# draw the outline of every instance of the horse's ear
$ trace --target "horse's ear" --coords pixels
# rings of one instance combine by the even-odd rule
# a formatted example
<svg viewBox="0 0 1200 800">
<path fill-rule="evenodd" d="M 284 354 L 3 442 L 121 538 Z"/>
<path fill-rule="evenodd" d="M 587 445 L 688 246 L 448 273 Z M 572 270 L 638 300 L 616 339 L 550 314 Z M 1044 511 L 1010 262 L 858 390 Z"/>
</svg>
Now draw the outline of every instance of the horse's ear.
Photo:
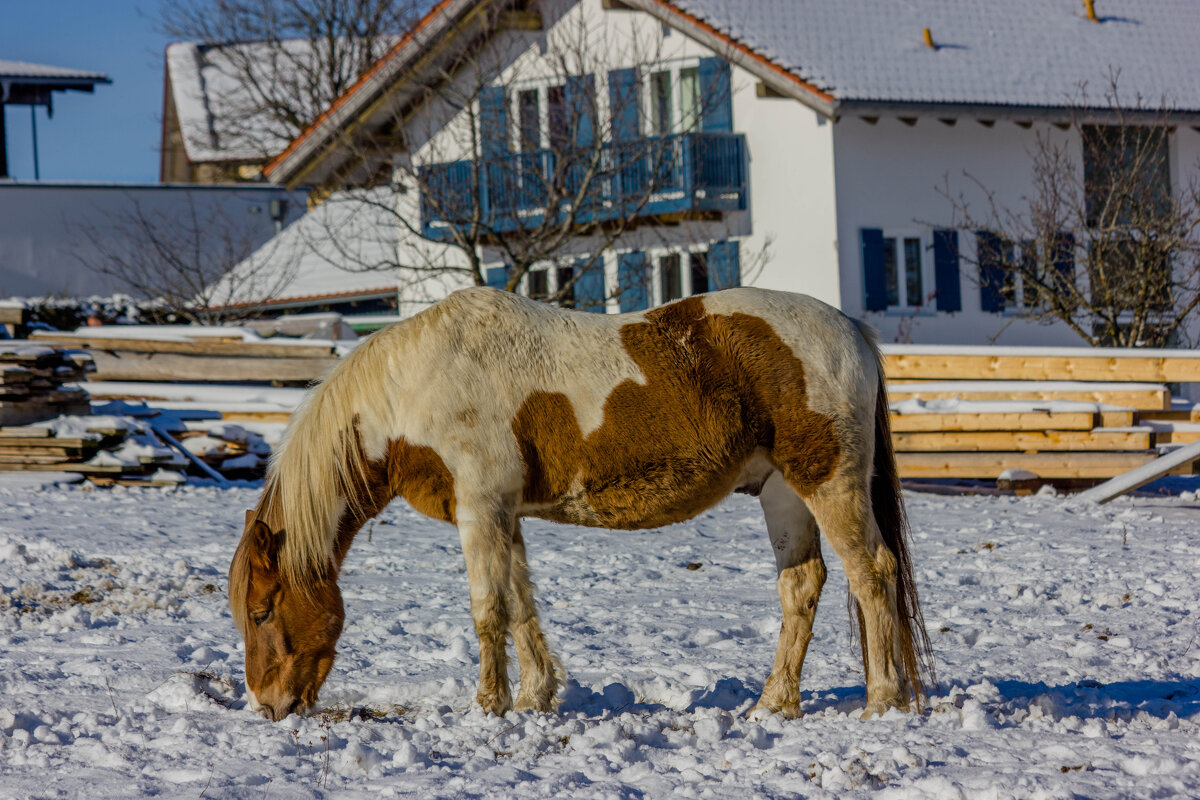
<svg viewBox="0 0 1200 800">
<path fill-rule="evenodd" d="M 251 564 L 257 570 L 272 573 L 276 572 L 278 568 L 278 550 L 282 542 L 282 532 L 276 533 L 260 520 L 255 519 L 248 533 L 252 547 L 250 551 Z"/>
</svg>

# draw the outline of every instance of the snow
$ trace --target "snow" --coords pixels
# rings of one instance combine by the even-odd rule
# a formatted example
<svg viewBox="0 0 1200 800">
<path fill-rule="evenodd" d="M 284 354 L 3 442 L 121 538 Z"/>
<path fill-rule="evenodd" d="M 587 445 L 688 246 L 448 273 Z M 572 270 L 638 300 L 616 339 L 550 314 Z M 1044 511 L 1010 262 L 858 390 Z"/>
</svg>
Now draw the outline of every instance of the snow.
<svg viewBox="0 0 1200 800">
<path fill-rule="evenodd" d="M 1173 479 L 1176 495 L 1123 497 L 1106 506 L 1073 506 L 1053 496 L 954 496 L 908 493 L 916 571 L 941 682 L 922 712 L 860 721 L 865 692 L 844 609 L 845 581 L 836 557 L 826 551 L 830 574 L 803 677 L 803 720 L 746 720 L 773 657 L 780 616 L 765 528 L 756 500 L 738 495 L 688 523 L 656 531 L 604 532 L 527 520 L 525 531 L 548 637 L 569 676 L 559 713 L 486 717 L 472 707 L 478 664 L 456 531 L 396 503 L 357 537 L 342 579 L 348 617 L 337 660 L 314 715 L 271 723 L 245 707 L 241 644 L 226 607 L 224 574 L 257 489 L 27 487 L 0 476 L 0 794 L 17 796 L 392 797 L 883 797 L 887 798 L 1195 796 L 1200 790 L 1200 598 L 1195 479 Z"/>
<path fill-rule="evenodd" d="M 924 414 L 979 414 L 1047 412 L 1058 413 L 1114 411 L 1133 410 L 1125 407 L 1102 403 L 1062 400 L 992 400 L 988 401 L 966 400 L 955 397 L 927 399 L 913 398 L 890 403 L 889 407 L 892 413 L 901 415 Z"/>
<path fill-rule="evenodd" d="M 1200 350 L 1139 348 L 1110 348 L 1027 346 L 907 344 L 882 343 L 879 348 L 884 355 L 891 356 L 917 355 L 1011 357 L 1102 358 L 1162 358 L 1183 359 L 1200 358 Z M 1118 386 L 1131 386 L 1121 382 Z M 1148 384 L 1134 384 L 1141 387 Z"/>
<path fill-rule="evenodd" d="M 908 0 L 902 3 L 880 3 L 873 0 L 674 0 L 668 4 L 696 17 L 840 101 L 958 103 L 1058 108 L 1077 98 L 1081 84 L 1088 84 L 1091 105 L 1106 106 L 1103 91 L 1111 71 L 1120 72 L 1119 88 L 1126 104 L 1138 97 L 1177 111 L 1200 110 L 1200 84 L 1178 78 L 1200 70 L 1200 53 L 1194 46 L 1194 34 L 1200 24 L 1200 7 L 1192 0 L 1102 0 L 1095 5 L 1101 23 L 1089 21 L 1079 0 L 955 0 Z M 922 33 L 927 26 L 938 49 L 925 46 Z"/>
</svg>

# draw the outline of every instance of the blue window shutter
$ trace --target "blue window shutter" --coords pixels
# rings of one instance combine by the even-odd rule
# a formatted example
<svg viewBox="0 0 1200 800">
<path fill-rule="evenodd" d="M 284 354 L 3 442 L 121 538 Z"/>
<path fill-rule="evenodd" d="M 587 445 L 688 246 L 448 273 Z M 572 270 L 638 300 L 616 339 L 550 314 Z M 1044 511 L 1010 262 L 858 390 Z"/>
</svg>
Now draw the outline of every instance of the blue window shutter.
<svg viewBox="0 0 1200 800">
<path fill-rule="evenodd" d="M 933 241 L 936 296 L 936 307 L 938 311 L 955 312 L 962 310 L 957 230 L 933 230 Z"/>
<path fill-rule="evenodd" d="M 594 132 L 595 88 L 594 75 L 568 75 L 564 83 L 564 99 L 566 118 L 571 145 L 583 149 L 591 147 L 594 141 Z"/>
<path fill-rule="evenodd" d="M 620 292 L 620 310 L 623 312 L 647 309 L 649 305 L 647 261 L 645 254 L 641 250 L 618 254 L 618 276 Z"/>
<path fill-rule="evenodd" d="M 606 313 L 605 300 L 606 294 L 605 287 L 604 264 L 602 257 L 594 259 L 592 265 L 588 267 L 589 259 L 583 258 L 576 261 L 575 268 L 579 273 L 574 286 L 575 296 L 575 307 L 580 310 L 597 313 Z"/>
<path fill-rule="evenodd" d="M 1057 290 L 1066 291 L 1068 287 L 1073 287 L 1075 282 L 1075 238 L 1073 234 L 1065 232 L 1060 232 L 1055 236 L 1054 249 L 1052 255 L 1052 266 L 1057 274 L 1053 276 L 1051 286 Z"/>
<path fill-rule="evenodd" d="M 981 299 L 981 309 L 985 312 L 1001 312 L 1005 309 L 1001 291 L 1003 284 L 1003 270 L 1001 264 L 1002 254 L 1000 237 L 994 233 L 979 229 L 976 233 L 977 243 L 977 257 L 979 272 Z"/>
<path fill-rule="evenodd" d="M 508 273 L 508 266 L 501 266 L 499 267 L 493 267 L 485 269 L 486 284 L 487 286 L 504 290 L 507 288 Z"/>
<path fill-rule="evenodd" d="M 717 290 L 741 286 L 740 259 L 740 250 L 738 241 L 720 241 L 710 246 L 707 261 L 710 286 L 709 290 Z"/>
<path fill-rule="evenodd" d="M 639 76 L 636 68 L 625 68 L 609 71 L 609 95 L 612 118 L 612 137 L 614 141 L 621 142 L 633 141 L 640 136 Z"/>
<path fill-rule="evenodd" d="M 885 311 L 888 306 L 888 297 L 882 229 L 864 228 L 860 230 L 860 237 L 864 279 L 865 297 L 865 311 Z"/>
<path fill-rule="evenodd" d="M 508 125 L 508 113 L 504 87 L 486 87 L 479 92 L 479 107 L 480 139 L 482 155 L 486 158 L 496 158 L 509 151 Z"/>
<path fill-rule="evenodd" d="M 723 59 L 714 57 L 700 59 L 698 71 L 703 115 L 701 125 L 702 131 L 733 132 L 730 72 L 730 64 Z"/>
</svg>

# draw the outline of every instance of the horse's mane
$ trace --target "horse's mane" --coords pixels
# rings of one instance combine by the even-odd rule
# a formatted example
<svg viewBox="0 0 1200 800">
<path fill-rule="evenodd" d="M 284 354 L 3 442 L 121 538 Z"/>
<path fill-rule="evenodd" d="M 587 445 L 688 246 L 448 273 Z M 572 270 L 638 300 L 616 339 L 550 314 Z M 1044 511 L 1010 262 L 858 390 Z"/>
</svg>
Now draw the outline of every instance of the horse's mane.
<svg viewBox="0 0 1200 800">
<path fill-rule="evenodd" d="M 280 570 L 291 585 L 303 591 L 311 587 L 315 579 L 333 567 L 339 520 L 347 512 L 361 516 L 365 511 L 368 462 L 360 441 L 359 421 L 365 418 L 384 419 L 383 409 L 393 400 L 380 378 L 394 367 L 396 341 L 404 336 L 405 323 L 397 323 L 368 338 L 343 359 L 323 382 L 312 389 L 295 413 L 282 442 L 271 458 L 266 484 L 255 514 L 275 532 L 282 532 L 282 542 L 277 553 Z"/>
</svg>

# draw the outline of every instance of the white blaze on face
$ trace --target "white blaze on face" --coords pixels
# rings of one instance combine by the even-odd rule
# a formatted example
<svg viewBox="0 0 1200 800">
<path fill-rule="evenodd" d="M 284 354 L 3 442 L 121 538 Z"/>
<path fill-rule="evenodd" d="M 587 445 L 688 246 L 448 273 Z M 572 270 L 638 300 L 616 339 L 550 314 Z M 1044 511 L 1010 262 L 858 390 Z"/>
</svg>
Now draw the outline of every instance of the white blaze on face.
<svg viewBox="0 0 1200 800">
<path fill-rule="evenodd" d="M 264 708 L 260 702 L 257 699 L 253 691 L 247 686 L 246 691 L 248 702 L 251 709 L 256 712 L 261 712 Z"/>
</svg>

